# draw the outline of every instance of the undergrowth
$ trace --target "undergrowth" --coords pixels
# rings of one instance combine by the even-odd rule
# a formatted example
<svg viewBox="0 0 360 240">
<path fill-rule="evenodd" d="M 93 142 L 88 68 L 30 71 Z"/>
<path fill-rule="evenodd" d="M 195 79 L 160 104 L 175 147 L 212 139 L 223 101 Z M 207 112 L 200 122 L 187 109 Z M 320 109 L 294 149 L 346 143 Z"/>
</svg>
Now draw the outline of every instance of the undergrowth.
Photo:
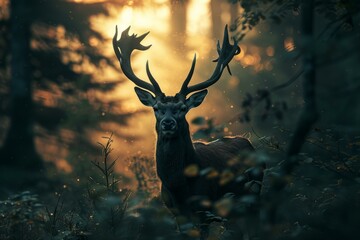
<svg viewBox="0 0 360 240">
<path fill-rule="evenodd" d="M 256 158 L 267 163 L 268 167 L 263 185 L 261 201 L 245 196 L 236 202 L 230 195 L 212 204 L 217 208 L 215 213 L 206 213 L 209 218 L 220 220 L 210 224 L 210 240 L 223 239 L 360 239 L 360 233 L 357 227 L 360 220 L 360 198 L 358 156 L 358 138 L 349 139 L 339 138 L 329 130 L 315 129 L 307 141 L 311 147 L 299 156 L 300 162 L 296 169 L 286 180 L 288 184 L 284 191 L 271 193 L 267 186 L 271 184 L 272 175 L 276 175 L 278 170 L 277 164 L 282 154 L 282 141 L 274 137 L 258 136 Z M 64 181 L 45 192 L 25 191 L 8 196 L 6 200 L 0 201 L 0 239 L 137 239 L 199 239 L 199 231 L 195 228 L 190 229 L 183 235 L 179 234 L 174 219 L 159 197 L 159 182 L 156 176 L 153 159 L 142 156 L 135 156 L 129 160 L 129 168 L 134 174 L 138 186 L 136 190 L 129 190 L 124 187 L 121 176 L 114 171 L 117 160 L 112 158 L 112 150 L 113 136 L 104 137 L 105 144 L 99 142 L 102 152 L 101 160 L 88 161 L 97 170 L 85 181 L 76 180 Z M 276 204 L 276 214 L 268 216 L 269 205 Z M 287 134 L 285 129 L 280 130 Z"/>
</svg>

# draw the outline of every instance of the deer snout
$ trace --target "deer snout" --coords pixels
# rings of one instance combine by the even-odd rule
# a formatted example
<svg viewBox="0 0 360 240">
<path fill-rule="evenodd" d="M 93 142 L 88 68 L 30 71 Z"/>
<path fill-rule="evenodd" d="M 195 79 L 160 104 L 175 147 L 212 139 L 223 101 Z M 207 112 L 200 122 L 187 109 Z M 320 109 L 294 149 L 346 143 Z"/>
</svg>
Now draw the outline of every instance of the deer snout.
<svg viewBox="0 0 360 240">
<path fill-rule="evenodd" d="M 161 129 L 165 131 L 172 131 L 176 129 L 176 121 L 173 119 L 170 118 L 166 118 L 162 120 L 160 124 L 161 125 Z"/>
</svg>

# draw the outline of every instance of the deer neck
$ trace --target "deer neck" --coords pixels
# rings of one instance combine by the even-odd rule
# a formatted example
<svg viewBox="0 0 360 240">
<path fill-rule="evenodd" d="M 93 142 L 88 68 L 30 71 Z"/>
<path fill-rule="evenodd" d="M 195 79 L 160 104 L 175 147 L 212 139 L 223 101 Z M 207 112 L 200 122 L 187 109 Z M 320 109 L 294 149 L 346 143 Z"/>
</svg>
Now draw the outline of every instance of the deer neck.
<svg viewBox="0 0 360 240">
<path fill-rule="evenodd" d="M 178 187 L 186 184 L 186 178 L 184 175 L 184 171 L 187 166 L 191 164 L 197 164 L 198 160 L 191 140 L 188 123 L 186 122 L 179 130 L 179 135 L 172 138 L 165 138 L 160 135 L 158 130 L 158 135 L 156 152 L 157 172 L 163 184 L 169 189 Z"/>
</svg>

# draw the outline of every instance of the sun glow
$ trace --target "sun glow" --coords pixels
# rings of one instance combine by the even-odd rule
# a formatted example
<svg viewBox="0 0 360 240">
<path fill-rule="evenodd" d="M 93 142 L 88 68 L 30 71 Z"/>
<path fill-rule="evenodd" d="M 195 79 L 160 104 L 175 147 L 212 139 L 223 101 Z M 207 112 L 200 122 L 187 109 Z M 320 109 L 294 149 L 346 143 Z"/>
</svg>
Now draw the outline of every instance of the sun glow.
<svg viewBox="0 0 360 240">
<path fill-rule="evenodd" d="M 102 48 L 110 57 L 114 57 L 111 41 L 117 24 L 119 34 L 131 25 L 130 33 L 140 35 L 149 31 L 151 33 L 143 40 L 142 45 L 152 45 L 150 49 L 142 52 L 136 51 L 131 60 L 135 74 L 140 78 L 148 82 L 145 65 L 148 59 L 151 71 L 163 90 L 168 95 L 174 95 L 180 88 L 182 83 L 189 71 L 192 59 L 196 52 L 197 58 L 197 65 L 192 82 L 198 82 L 209 76 L 214 67 L 212 60 L 216 55 L 216 42 L 212 37 L 212 30 L 210 0 L 199 1 L 190 0 L 187 6 L 186 17 L 186 30 L 180 37 L 184 37 L 184 41 L 179 43 L 173 34 L 174 26 L 170 24 L 179 20 L 174 18 L 169 1 L 159 0 L 149 6 L 137 7 L 128 4 L 119 9 L 109 9 L 112 19 L 105 15 L 94 17 L 92 21 L 93 28 L 102 31 L 110 41 Z M 136 121 L 130 121 L 128 127 L 121 129 L 122 134 L 136 136 L 142 136 L 146 141 L 135 141 L 128 145 L 129 154 L 140 152 L 150 154 L 154 151 L 155 136 L 154 131 L 155 120 L 153 114 L 147 114 L 136 115 Z M 122 99 L 122 111 L 133 112 L 147 110 L 138 99 L 134 91 L 134 84 L 130 81 L 126 81 L 114 92 L 112 97 Z M 188 120 L 200 115 L 223 113 L 225 101 L 221 92 L 215 88 L 211 88 L 212 94 L 208 96 L 206 102 L 196 111 L 191 111 L 188 115 Z M 222 122 L 226 114 L 217 114 L 216 121 Z M 234 78 L 230 80 L 229 86 L 236 86 L 239 80 Z M 114 73 L 114 78 L 124 78 L 119 67 L 119 73 Z M 89 44 L 98 46 L 102 44 L 90 39 Z M 227 111 L 235 111 L 233 108 Z"/>
<path fill-rule="evenodd" d="M 209 35 L 210 25 L 211 25 L 210 18 L 211 20 L 210 12 L 209 3 L 210 5 L 210 0 L 204 0 L 200 1 L 191 1 L 189 5 L 189 8 L 187 16 L 187 33 L 190 37 L 194 36 L 203 35 Z"/>
</svg>

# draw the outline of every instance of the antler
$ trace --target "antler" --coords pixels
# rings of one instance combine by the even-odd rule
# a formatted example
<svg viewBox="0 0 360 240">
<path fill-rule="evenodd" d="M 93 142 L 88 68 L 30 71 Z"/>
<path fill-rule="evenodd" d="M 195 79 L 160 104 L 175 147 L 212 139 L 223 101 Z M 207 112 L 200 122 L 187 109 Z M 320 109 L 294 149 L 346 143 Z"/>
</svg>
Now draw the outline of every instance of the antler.
<svg viewBox="0 0 360 240">
<path fill-rule="evenodd" d="M 196 84 L 192 86 L 188 87 L 190 81 L 193 73 L 196 61 L 196 54 L 194 57 L 190 71 L 180 90 L 179 94 L 185 97 L 192 92 L 201 90 L 206 88 L 212 85 L 218 81 L 222 74 L 222 73 L 226 66 L 230 75 L 232 74 L 228 65 L 234 56 L 240 53 L 241 49 L 237 46 L 237 42 L 235 40 L 234 45 L 230 45 L 227 26 L 226 24 L 224 31 L 224 37 L 221 49 L 220 44 L 218 40 L 217 47 L 217 51 L 219 55 L 218 59 L 212 61 L 217 63 L 217 64 L 213 73 L 209 79 L 203 82 Z"/>
<path fill-rule="evenodd" d="M 132 69 L 131 64 L 130 58 L 132 51 L 136 49 L 142 51 L 149 49 L 152 45 L 146 46 L 141 45 L 141 41 L 150 33 L 148 32 L 138 37 L 135 34 L 129 35 L 130 26 L 120 34 L 122 35 L 118 41 L 117 38 L 118 31 L 116 25 L 116 30 L 113 39 L 113 47 L 116 55 L 120 63 L 121 68 L 126 77 L 138 86 L 145 89 L 149 90 L 157 96 L 163 95 L 159 85 L 154 78 L 150 72 L 148 63 L 147 61 L 146 68 L 147 74 L 151 83 L 151 84 L 142 80 L 135 75 Z"/>
</svg>

